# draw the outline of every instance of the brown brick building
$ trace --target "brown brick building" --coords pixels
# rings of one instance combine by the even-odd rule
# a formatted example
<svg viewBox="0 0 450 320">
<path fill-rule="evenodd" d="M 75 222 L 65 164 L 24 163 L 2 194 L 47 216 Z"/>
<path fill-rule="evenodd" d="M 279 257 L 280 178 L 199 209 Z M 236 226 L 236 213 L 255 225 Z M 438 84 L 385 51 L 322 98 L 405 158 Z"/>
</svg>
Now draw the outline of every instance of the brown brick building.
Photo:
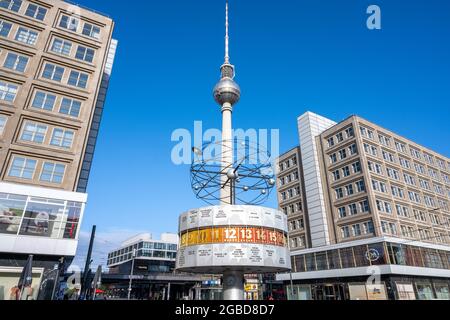
<svg viewBox="0 0 450 320">
<path fill-rule="evenodd" d="M 106 15 L 59 0 L 0 0 L 0 286 L 0 298 L 8 295 L 8 289 L 16 280 L 18 269 L 13 267 L 22 264 L 29 253 L 35 256 L 36 276 L 37 280 L 62 257 L 69 263 L 77 248 L 79 230 L 87 198 L 85 194 L 116 49 L 117 41 L 112 39 L 114 21 Z M 38 288 L 34 288 L 33 298 L 37 297 Z M 8 266 L 8 261 L 15 262 Z"/>
</svg>

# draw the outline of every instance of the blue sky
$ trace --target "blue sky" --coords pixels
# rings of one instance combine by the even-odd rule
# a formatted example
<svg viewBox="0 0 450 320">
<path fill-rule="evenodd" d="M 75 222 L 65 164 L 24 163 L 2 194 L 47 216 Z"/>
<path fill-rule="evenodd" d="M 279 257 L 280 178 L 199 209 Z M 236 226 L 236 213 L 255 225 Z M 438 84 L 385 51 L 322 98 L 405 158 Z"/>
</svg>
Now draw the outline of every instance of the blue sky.
<svg viewBox="0 0 450 320">
<path fill-rule="evenodd" d="M 242 99 L 235 108 L 233 123 L 238 128 L 280 129 L 281 152 L 298 144 L 296 117 L 309 110 L 339 121 L 354 113 L 450 157 L 450 131 L 448 126 L 450 118 L 450 2 L 445 0 L 385 1 L 343 0 L 257 0 L 238 1 L 230 0 L 231 61 L 237 68 L 237 81 L 242 87 Z M 88 232 L 93 224 L 97 224 L 99 237 L 96 246 L 96 263 L 102 263 L 107 250 L 135 232 L 148 231 L 156 235 L 162 232 L 176 232 L 178 215 L 185 210 L 203 205 L 191 193 L 189 181 L 189 166 L 173 166 L 170 155 L 174 143 L 170 140 L 173 130 L 180 128 L 192 130 L 194 121 L 201 120 L 204 128 L 220 128 L 220 110 L 212 98 L 211 91 L 219 76 L 219 67 L 223 61 L 224 1 L 180 1 L 139 1 L 139 5 L 125 5 L 122 1 L 76 0 L 81 4 L 108 14 L 117 22 L 114 37 L 120 41 L 88 190 L 89 201 L 84 220 L 78 262 L 82 262 Z M 382 15 L 382 30 L 369 31 L 366 27 L 366 8 L 372 4 L 380 5 Z M 277 206 L 273 196 L 266 205 Z"/>
</svg>

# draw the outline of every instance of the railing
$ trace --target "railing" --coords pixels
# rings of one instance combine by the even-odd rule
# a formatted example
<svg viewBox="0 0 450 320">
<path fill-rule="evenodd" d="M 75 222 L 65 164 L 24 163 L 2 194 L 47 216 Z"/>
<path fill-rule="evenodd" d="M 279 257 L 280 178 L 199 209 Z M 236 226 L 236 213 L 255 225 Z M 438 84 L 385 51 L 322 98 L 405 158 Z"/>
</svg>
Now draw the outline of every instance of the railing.
<svg viewBox="0 0 450 320">
<path fill-rule="evenodd" d="M 62 0 L 62 1 L 72 5 L 74 5 L 84 9 L 95 13 L 103 16 L 109 18 L 111 18 L 110 15 L 104 13 L 90 8 L 83 5 L 81 5 L 70 0 Z"/>
</svg>

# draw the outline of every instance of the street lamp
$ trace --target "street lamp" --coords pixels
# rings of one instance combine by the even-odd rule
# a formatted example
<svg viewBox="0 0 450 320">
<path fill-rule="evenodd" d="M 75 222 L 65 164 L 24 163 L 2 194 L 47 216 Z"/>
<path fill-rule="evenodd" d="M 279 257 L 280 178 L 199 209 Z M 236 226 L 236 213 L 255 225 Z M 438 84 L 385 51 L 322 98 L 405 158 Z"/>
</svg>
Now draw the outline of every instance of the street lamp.
<svg viewBox="0 0 450 320">
<path fill-rule="evenodd" d="M 130 300 L 131 299 L 132 283 L 133 278 L 134 274 L 134 265 L 136 253 L 136 249 L 133 249 L 132 256 L 132 262 L 130 275 L 128 291 L 128 300 Z"/>
</svg>

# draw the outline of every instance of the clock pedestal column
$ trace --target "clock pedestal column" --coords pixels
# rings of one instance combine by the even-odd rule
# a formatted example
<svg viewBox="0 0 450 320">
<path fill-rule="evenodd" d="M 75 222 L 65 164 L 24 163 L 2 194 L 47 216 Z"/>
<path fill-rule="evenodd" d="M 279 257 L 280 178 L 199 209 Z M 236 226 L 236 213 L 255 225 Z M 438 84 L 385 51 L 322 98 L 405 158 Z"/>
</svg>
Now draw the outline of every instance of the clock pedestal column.
<svg viewBox="0 0 450 320">
<path fill-rule="evenodd" d="M 223 300 L 244 300 L 244 273 L 240 271 L 225 270 L 223 274 L 223 284 L 222 282 L 223 290 Z"/>
</svg>

